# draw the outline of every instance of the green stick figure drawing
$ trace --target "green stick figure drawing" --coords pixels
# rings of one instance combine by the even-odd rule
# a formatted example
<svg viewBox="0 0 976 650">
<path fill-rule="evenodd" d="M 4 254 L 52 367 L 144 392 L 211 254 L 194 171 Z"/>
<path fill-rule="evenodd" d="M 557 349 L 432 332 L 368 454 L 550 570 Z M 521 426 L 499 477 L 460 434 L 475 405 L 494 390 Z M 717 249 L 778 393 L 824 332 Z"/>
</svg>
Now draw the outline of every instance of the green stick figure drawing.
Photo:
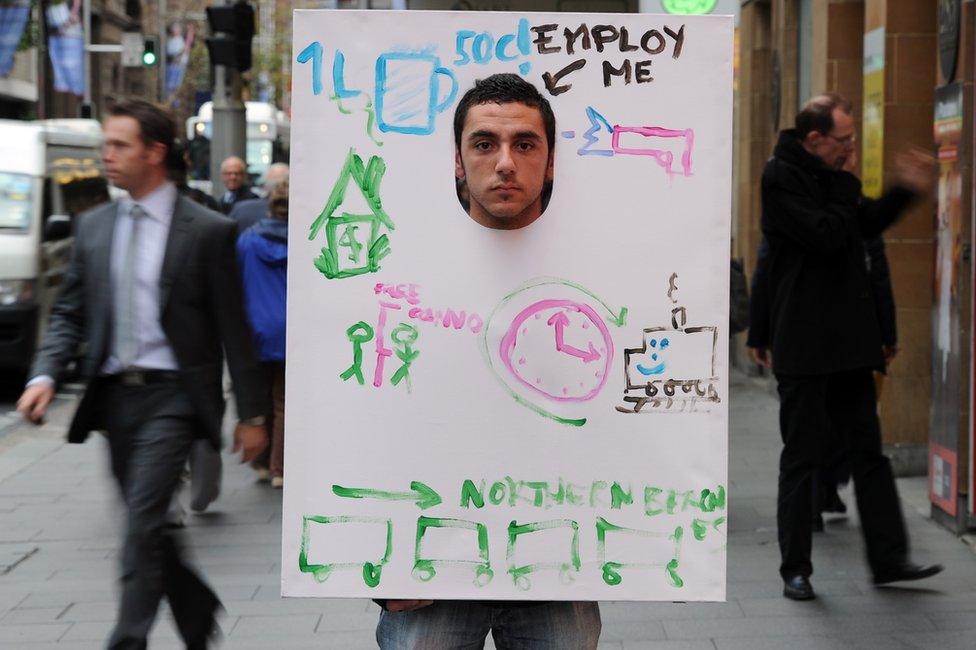
<svg viewBox="0 0 976 650">
<path fill-rule="evenodd" d="M 386 169 L 385 161 L 379 156 L 371 156 L 367 164 L 351 148 L 339 176 L 334 185 L 326 205 L 310 227 L 309 240 L 314 240 L 324 226 L 326 233 L 327 245 L 321 249 L 321 254 L 314 261 L 315 266 L 327 279 L 340 279 L 378 271 L 380 261 L 391 252 L 389 238 L 383 229 L 394 231 L 394 223 L 384 210 L 379 193 L 379 187 Z M 341 210 L 351 181 L 369 208 L 367 214 L 354 214 Z"/>
<path fill-rule="evenodd" d="M 339 376 L 345 381 L 351 377 L 355 376 L 360 385 L 364 385 L 364 376 L 362 370 L 362 345 L 367 342 L 372 340 L 374 335 L 373 328 L 363 320 L 347 328 L 346 333 L 347 337 L 353 346 L 353 364 Z"/>
<path fill-rule="evenodd" d="M 395 387 L 400 381 L 406 380 L 407 393 L 411 392 L 411 383 L 409 373 L 409 367 L 421 352 L 414 350 L 412 345 L 419 336 L 418 330 L 412 325 L 405 323 L 400 323 L 391 333 L 391 338 L 394 344 L 394 351 L 397 357 L 402 361 L 402 365 L 398 368 L 391 378 L 391 382 Z"/>
</svg>

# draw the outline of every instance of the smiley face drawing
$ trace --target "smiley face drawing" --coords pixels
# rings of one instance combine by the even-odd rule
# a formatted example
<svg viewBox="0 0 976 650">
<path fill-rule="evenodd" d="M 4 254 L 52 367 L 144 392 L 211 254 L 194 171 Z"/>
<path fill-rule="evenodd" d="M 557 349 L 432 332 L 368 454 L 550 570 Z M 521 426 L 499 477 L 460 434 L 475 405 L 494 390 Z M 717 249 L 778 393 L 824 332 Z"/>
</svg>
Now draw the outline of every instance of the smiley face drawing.
<svg viewBox="0 0 976 650">
<path fill-rule="evenodd" d="M 563 424 L 582 425 L 585 421 L 586 404 L 599 395 L 605 386 L 614 361 L 615 351 L 610 326 L 623 326 L 627 310 L 613 311 L 597 297 L 578 285 L 554 279 L 543 279 L 528 283 L 501 302 L 489 317 L 485 330 L 484 344 L 490 367 L 519 404 Z"/>
<path fill-rule="evenodd" d="M 652 376 L 663 375 L 668 367 L 666 361 L 661 360 L 665 355 L 665 350 L 670 347 L 670 339 L 666 336 L 649 338 L 647 342 L 649 349 L 647 353 L 650 363 L 646 365 L 637 362 L 635 366 L 639 373 L 645 376 Z"/>
<path fill-rule="evenodd" d="M 679 329 L 660 327 L 644 328 L 641 345 L 633 348 L 623 348 L 623 358 L 625 385 L 623 400 L 625 404 L 614 407 L 620 413 L 646 413 L 668 411 L 708 411 L 710 406 L 721 402 L 717 387 L 719 380 L 715 370 L 718 329 L 714 325 Z"/>
</svg>

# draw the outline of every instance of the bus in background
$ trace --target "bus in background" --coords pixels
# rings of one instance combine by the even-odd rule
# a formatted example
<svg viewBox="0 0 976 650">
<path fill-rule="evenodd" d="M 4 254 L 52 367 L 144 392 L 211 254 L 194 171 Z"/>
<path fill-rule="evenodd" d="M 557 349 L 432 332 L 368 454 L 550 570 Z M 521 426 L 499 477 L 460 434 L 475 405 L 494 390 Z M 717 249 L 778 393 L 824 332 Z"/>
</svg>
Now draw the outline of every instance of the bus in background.
<svg viewBox="0 0 976 650">
<path fill-rule="evenodd" d="M 246 106 L 246 162 L 250 185 L 259 188 L 264 175 L 270 165 L 277 162 L 288 162 L 290 125 L 287 115 L 270 103 L 247 101 Z M 189 118 L 186 125 L 187 148 L 190 161 L 189 177 L 190 185 L 210 193 L 212 188 L 210 181 L 210 144 L 212 136 L 213 107 L 211 101 L 201 105 L 197 115 Z"/>
</svg>

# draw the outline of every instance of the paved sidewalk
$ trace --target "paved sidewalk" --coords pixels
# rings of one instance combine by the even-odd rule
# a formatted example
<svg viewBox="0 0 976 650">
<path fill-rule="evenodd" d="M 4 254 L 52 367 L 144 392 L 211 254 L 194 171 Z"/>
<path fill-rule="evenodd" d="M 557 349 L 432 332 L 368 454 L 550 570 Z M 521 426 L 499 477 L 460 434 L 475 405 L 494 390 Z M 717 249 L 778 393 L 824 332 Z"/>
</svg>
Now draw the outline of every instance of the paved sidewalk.
<svg viewBox="0 0 976 650">
<path fill-rule="evenodd" d="M 779 443 L 776 427 L 776 403 L 769 391 L 754 380 L 738 377 L 733 385 L 730 485 L 729 601 L 721 604 L 661 604 L 603 603 L 602 648 L 720 649 L 925 648 L 976 648 L 976 561 L 970 548 L 928 520 L 924 479 L 902 479 L 899 483 L 916 559 L 946 563 L 946 573 L 908 588 L 872 589 L 868 579 L 855 518 L 828 521 L 827 532 L 815 536 L 816 602 L 796 603 L 781 598 L 775 530 L 775 492 Z M 108 471 L 103 440 L 79 446 L 61 442 L 70 406 L 57 409 L 50 423 L 39 429 L 20 426 L 0 440 L 0 649 L 68 648 L 82 650 L 102 648 L 114 616 L 120 512 Z M 222 622 L 226 648 L 256 649 L 315 648 L 343 649 L 372 648 L 377 607 L 364 600 L 282 600 L 279 596 L 280 492 L 254 483 L 251 472 L 227 458 L 223 496 L 205 516 L 189 516 L 187 532 L 194 558 L 225 603 L 228 615 Z M 179 648 L 178 637 L 166 613 L 155 628 L 150 648 Z"/>
</svg>

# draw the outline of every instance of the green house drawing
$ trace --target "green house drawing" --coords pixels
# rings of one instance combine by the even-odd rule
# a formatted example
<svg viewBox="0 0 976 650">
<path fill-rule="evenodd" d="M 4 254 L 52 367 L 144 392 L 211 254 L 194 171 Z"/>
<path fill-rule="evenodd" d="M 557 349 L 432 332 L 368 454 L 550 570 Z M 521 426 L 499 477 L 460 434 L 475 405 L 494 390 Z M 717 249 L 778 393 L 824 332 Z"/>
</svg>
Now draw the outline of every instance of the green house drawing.
<svg viewBox="0 0 976 650">
<path fill-rule="evenodd" d="M 314 261 L 315 267 L 328 279 L 339 279 L 378 271 L 380 261 L 390 253 L 390 241 L 384 229 L 391 231 L 396 227 L 382 207 L 378 189 L 387 166 L 380 156 L 371 156 L 366 166 L 360 156 L 350 149 L 340 174 L 334 185 L 326 206 L 310 227 L 309 240 L 314 240 L 324 226 L 326 234 L 327 245 L 321 249 L 321 254 Z M 341 210 L 352 180 L 356 191 L 360 192 L 369 210 L 367 214 L 351 213 Z"/>
</svg>

